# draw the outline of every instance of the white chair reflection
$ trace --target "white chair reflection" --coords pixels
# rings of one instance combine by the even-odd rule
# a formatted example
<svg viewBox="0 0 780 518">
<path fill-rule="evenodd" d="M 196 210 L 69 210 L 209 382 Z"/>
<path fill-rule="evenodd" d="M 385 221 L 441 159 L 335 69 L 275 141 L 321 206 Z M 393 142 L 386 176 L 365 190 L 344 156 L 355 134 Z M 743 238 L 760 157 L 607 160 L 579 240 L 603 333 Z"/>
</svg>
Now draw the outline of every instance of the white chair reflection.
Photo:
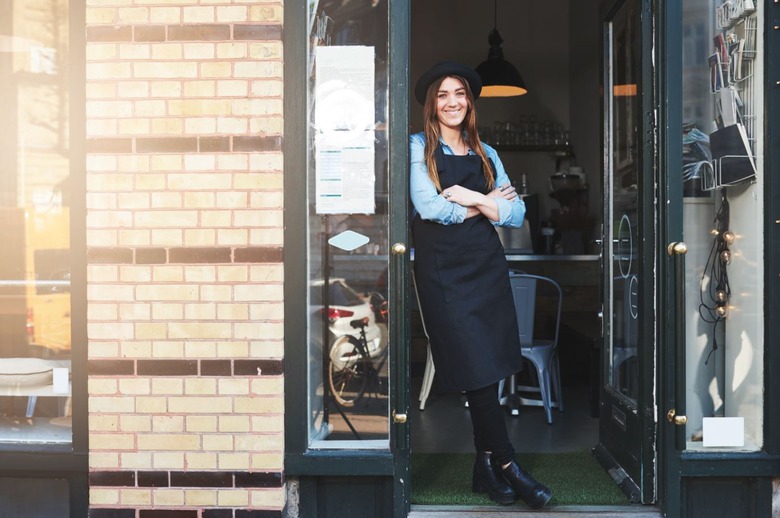
<svg viewBox="0 0 780 518">
<path fill-rule="evenodd" d="M 427 353 L 426 364 L 419 396 L 419 409 L 424 410 L 431 388 L 435 372 L 435 365 L 434 365 L 431 351 L 430 340 L 426 327 L 420 303 L 416 280 L 414 273 L 412 271 L 412 282 L 414 289 L 417 305 L 419 312 L 423 329 L 427 342 Z"/>
<path fill-rule="evenodd" d="M 548 277 L 515 272 L 510 272 L 510 282 L 515 305 L 520 337 L 521 353 L 534 367 L 538 382 L 537 386 L 517 385 L 517 375 L 510 376 L 508 394 L 501 398 L 502 404 L 509 406 L 513 415 L 519 415 L 519 405 L 540 406 L 544 408 L 548 424 L 552 424 L 552 415 L 551 408 L 556 407 L 562 412 L 563 406 L 560 371 L 557 351 L 562 307 L 562 291 L 558 283 Z M 535 333 L 534 324 L 538 302 L 537 297 L 540 287 L 555 300 L 554 311 L 554 333 L 552 339 L 539 339 Z M 539 393 L 539 398 L 522 396 L 526 393 Z"/>
</svg>

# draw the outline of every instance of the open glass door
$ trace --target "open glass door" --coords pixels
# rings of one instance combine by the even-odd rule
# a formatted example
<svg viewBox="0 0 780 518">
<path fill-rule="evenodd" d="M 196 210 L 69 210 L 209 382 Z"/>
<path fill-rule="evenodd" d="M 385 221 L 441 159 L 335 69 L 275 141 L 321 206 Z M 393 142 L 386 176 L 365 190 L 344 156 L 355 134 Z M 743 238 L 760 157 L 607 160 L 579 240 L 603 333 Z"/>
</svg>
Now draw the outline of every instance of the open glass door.
<svg viewBox="0 0 780 518">
<path fill-rule="evenodd" d="M 655 436 L 654 361 L 655 356 L 654 317 L 653 217 L 654 213 L 653 162 L 655 143 L 649 130 L 655 122 L 647 114 L 653 111 L 645 108 L 654 104 L 654 73 L 650 56 L 652 35 L 648 3 L 642 4 L 637 0 L 624 0 L 609 3 L 603 11 L 604 206 L 602 270 L 604 332 L 599 442 L 595 453 L 632 502 L 650 503 L 655 501 Z"/>
</svg>

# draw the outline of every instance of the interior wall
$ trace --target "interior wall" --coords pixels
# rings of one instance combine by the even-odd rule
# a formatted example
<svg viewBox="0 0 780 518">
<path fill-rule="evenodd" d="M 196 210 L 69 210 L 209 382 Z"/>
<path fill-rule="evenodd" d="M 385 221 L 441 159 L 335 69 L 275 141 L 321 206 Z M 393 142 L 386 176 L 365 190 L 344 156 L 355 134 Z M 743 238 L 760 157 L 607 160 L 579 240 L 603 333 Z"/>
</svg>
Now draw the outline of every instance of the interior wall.
<svg viewBox="0 0 780 518">
<path fill-rule="evenodd" d="M 598 96 L 600 47 L 597 0 L 549 0 L 545 2 L 512 2 L 503 0 L 497 2 L 497 28 L 504 41 L 502 46 L 505 58 L 518 68 L 529 90 L 525 96 L 504 98 L 480 98 L 477 102 L 480 127 L 493 126 L 496 121 L 517 121 L 522 115 L 532 115 L 538 120 L 559 123 L 569 130 L 576 156 L 575 160 L 563 160 L 558 164 L 549 152 L 501 152 L 500 157 L 511 179 L 519 186 L 523 173 L 527 178 L 530 192 L 539 194 L 541 220 L 549 220 L 551 211 L 559 206 L 550 196 L 549 176 L 556 172 L 556 164 L 563 170 L 574 164 L 583 166 L 588 177 L 590 209 L 598 222 L 601 210 L 599 152 L 600 105 Z M 410 68 L 411 88 L 418 77 L 434 63 L 444 60 L 454 60 L 475 67 L 488 57 L 488 33 L 494 28 L 494 11 L 492 3 L 473 0 L 427 0 L 412 3 L 411 60 Z M 421 131 L 422 108 L 411 96 L 410 107 L 410 132 Z"/>
<path fill-rule="evenodd" d="M 570 41 L 569 64 L 569 86 L 571 138 L 575 146 L 577 165 L 582 166 L 588 178 L 589 186 L 589 204 L 592 213 L 600 214 L 602 210 L 601 182 L 602 174 L 601 119 L 602 110 L 600 90 L 601 26 L 599 12 L 599 0 L 578 0 L 570 3 L 569 10 Z M 598 226 L 600 218 L 595 218 Z"/>
</svg>

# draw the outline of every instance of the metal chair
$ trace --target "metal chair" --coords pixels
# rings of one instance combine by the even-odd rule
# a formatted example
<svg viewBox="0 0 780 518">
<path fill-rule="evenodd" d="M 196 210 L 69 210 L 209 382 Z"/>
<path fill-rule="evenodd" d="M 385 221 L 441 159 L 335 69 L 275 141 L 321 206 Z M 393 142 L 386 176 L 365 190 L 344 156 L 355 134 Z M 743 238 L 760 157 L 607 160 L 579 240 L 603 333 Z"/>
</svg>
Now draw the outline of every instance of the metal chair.
<svg viewBox="0 0 780 518">
<path fill-rule="evenodd" d="M 552 424 L 551 407 L 557 407 L 562 413 L 563 407 L 559 362 L 557 352 L 562 305 L 562 291 L 558 283 L 547 277 L 522 273 L 510 272 L 510 283 L 515 304 L 519 330 L 522 356 L 534 364 L 539 386 L 518 386 L 515 374 L 509 378 L 509 394 L 501 398 L 502 404 L 509 406 L 513 415 L 519 415 L 518 405 L 542 406 L 545 410 L 548 424 Z M 538 339 L 534 333 L 534 322 L 537 304 L 537 288 L 543 283 L 548 287 L 550 292 L 556 296 L 554 337 L 550 339 Z M 524 397 L 519 393 L 536 392 L 540 394 L 539 398 Z"/>
</svg>

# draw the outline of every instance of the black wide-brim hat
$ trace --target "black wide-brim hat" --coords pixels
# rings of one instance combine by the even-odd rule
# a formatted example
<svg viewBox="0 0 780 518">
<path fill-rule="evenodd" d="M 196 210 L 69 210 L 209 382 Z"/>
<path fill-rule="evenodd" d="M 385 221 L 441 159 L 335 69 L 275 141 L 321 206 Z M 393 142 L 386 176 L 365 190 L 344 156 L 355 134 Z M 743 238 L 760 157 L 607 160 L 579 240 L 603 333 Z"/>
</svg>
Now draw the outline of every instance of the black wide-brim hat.
<svg viewBox="0 0 780 518">
<path fill-rule="evenodd" d="M 475 99 L 479 97 L 482 87 L 482 82 L 478 73 L 472 68 L 466 65 L 452 61 L 443 61 L 434 65 L 427 71 L 420 76 L 416 83 L 414 91 L 416 100 L 422 105 L 424 105 L 427 92 L 430 85 L 438 79 L 447 76 L 460 76 L 466 80 Z"/>
</svg>

